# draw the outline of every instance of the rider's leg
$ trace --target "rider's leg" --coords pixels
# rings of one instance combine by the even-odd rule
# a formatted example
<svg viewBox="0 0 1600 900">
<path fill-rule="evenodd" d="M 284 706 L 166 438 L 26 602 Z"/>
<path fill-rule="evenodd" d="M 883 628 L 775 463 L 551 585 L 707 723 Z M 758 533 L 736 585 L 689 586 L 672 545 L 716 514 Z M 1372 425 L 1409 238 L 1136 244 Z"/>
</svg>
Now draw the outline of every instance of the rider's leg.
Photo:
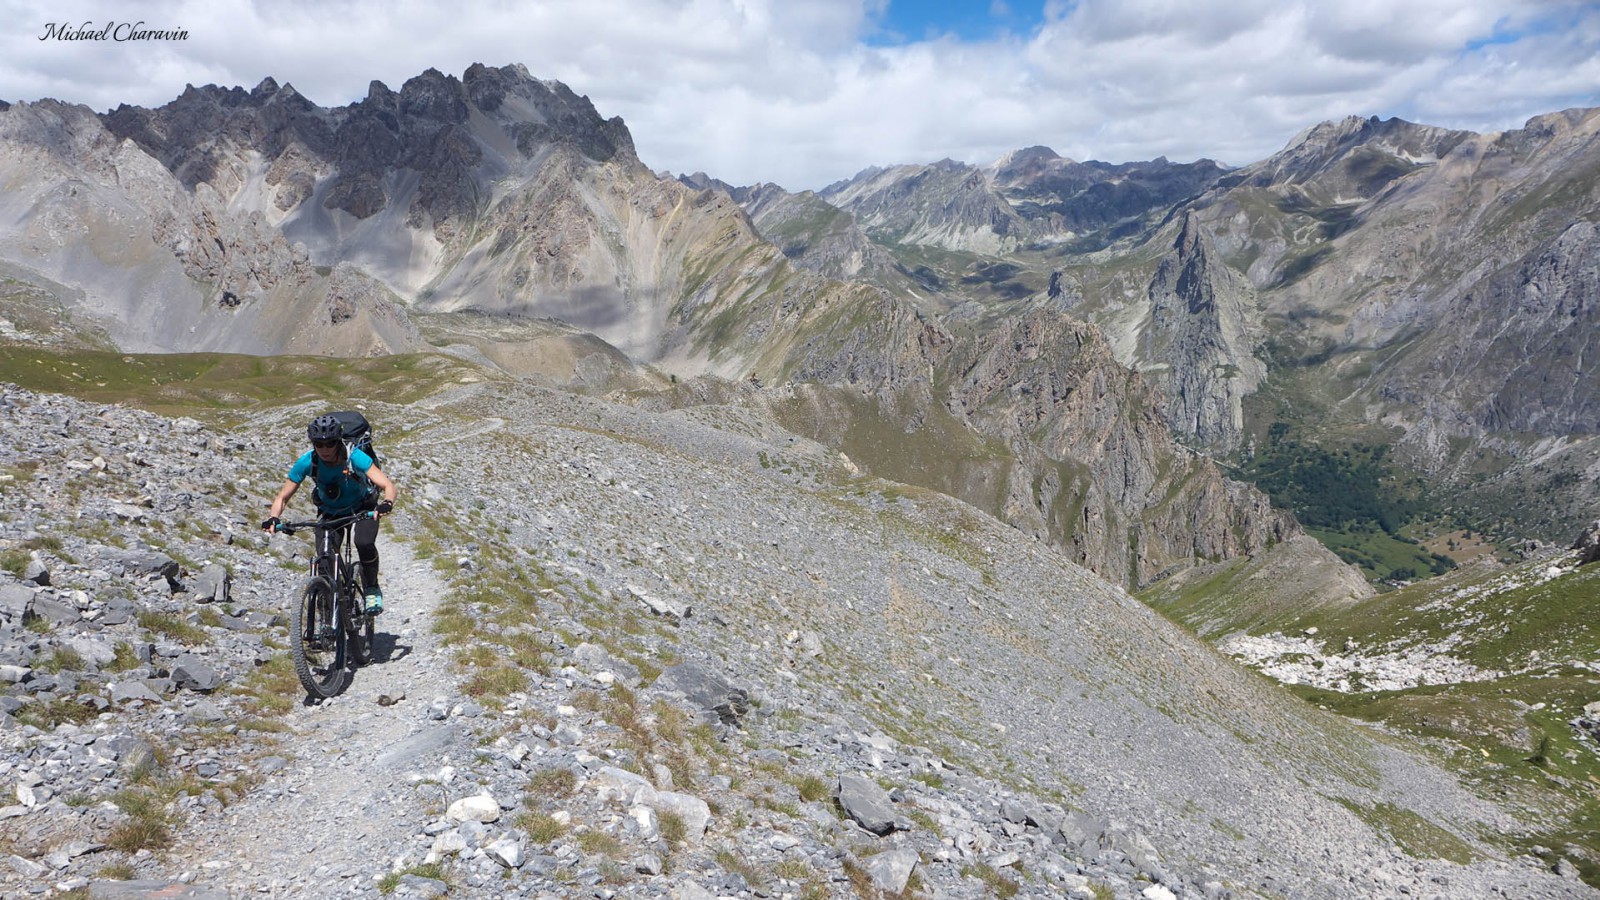
<svg viewBox="0 0 1600 900">
<path fill-rule="evenodd" d="M 360 563 L 361 577 L 369 608 L 375 607 L 380 612 L 382 607 L 382 593 L 379 584 L 379 555 L 376 544 L 379 522 L 375 519 L 364 518 L 357 521 L 353 528 L 353 541 Z"/>
</svg>

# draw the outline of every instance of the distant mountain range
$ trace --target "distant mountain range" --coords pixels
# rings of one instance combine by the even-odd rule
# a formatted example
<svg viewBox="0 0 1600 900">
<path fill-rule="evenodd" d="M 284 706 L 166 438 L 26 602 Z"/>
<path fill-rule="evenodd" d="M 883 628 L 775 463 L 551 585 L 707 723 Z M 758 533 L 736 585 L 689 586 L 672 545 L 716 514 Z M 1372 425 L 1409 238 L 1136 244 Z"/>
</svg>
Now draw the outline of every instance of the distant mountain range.
<svg viewBox="0 0 1600 900">
<path fill-rule="evenodd" d="M 757 403 L 871 471 L 955 495 L 1053 543 L 1098 572 L 1133 588 L 1197 562 L 1276 552 L 1327 563 L 1293 518 L 1211 459 L 1248 471 L 1272 433 L 1319 446 L 1382 445 L 1390 465 L 1462 488 L 1454 510 L 1473 526 L 1559 539 L 1594 501 L 1596 374 L 1582 363 L 1595 331 L 1597 113 L 1580 110 L 1537 118 L 1522 131 L 1486 136 L 1362 118 L 1317 126 L 1265 161 L 1234 171 L 1210 162 L 1077 163 L 1035 146 L 980 168 L 950 161 L 872 169 L 817 193 L 655 175 L 638 158 L 626 126 L 559 83 L 537 80 L 521 67 L 471 66 L 460 79 L 430 69 L 394 90 L 374 81 L 364 101 L 327 110 L 269 78 L 253 88 L 192 87 L 158 110 L 124 106 L 105 114 L 44 99 L 0 109 L 0 310 L 9 340 L 149 352 L 359 355 L 443 350 L 582 389 L 629 388 L 640 403 Z M 1340 580 L 1331 595 L 1362 591 Z"/>
</svg>

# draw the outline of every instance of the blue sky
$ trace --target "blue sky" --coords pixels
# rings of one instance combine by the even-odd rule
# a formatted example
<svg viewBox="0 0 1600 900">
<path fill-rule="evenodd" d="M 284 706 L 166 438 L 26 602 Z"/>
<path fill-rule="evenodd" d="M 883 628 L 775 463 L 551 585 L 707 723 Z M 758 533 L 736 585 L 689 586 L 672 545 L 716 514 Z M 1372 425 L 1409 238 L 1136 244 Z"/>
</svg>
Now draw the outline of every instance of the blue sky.
<svg viewBox="0 0 1600 900">
<path fill-rule="evenodd" d="M 1070 158 L 1112 161 L 1209 158 L 1240 166 L 1266 157 L 1318 122 L 1354 115 L 1388 117 L 1483 132 L 1519 127 L 1532 116 L 1575 106 L 1600 106 L 1600 3 L 1565 0 L 979 0 L 969 3 L 889 0 L 378 0 L 0 0 L 0 100 L 55 98 L 106 110 L 123 103 L 156 107 L 192 85 L 252 86 L 269 75 L 326 107 L 363 98 L 372 79 L 396 88 L 429 67 L 459 76 L 471 63 L 524 64 L 535 77 L 558 80 L 591 99 L 602 116 L 622 116 L 646 165 L 664 172 L 704 171 L 737 185 L 771 181 L 793 190 L 817 188 L 872 166 L 957 159 L 982 165 L 1023 146 L 1045 145 Z M 135 23 L 154 29 L 183 29 L 186 39 L 143 43 L 40 40 L 49 23 Z"/>
<path fill-rule="evenodd" d="M 871 17 L 878 30 L 865 34 L 865 43 L 877 46 L 892 46 L 937 39 L 955 39 L 971 42 L 989 41 L 1003 36 L 1032 33 L 1043 21 L 1045 0 L 915 0 L 892 0 L 883 11 Z"/>
</svg>

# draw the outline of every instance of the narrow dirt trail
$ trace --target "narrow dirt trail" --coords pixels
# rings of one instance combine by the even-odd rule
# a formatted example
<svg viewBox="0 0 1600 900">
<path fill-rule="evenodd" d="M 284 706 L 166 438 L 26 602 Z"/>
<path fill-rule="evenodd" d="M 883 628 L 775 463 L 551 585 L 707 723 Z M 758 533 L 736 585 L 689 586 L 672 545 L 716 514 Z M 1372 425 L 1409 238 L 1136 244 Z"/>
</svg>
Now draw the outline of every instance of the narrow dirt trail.
<svg viewBox="0 0 1600 900">
<path fill-rule="evenodd" d="M 408 546 L 382 535 L 379 540 L 388 610 L 378 619 L 375 663 L 357 670 L 343 694 L 316 705 L 303 701 L 280 721 L 291 728 L 278 752 L 288 761 L 244 800 L 194 826 L 176 842 L 174 854 L 198 885 L 225 891 L 229 897 L 314 898 L 375 892 L 375 878 L 391 869 L 394 854 L 417 833 L 416 804 L 396 802 L 398 796 L 416 793 L 415 775 L 435 772 L 459 734 L 455 719 L 434 719 L 428 712 L 435 700 L 456 695 L 450 664 L 431 628 L 433 612 L 448 589 L 428 562 L 416 558 Z"/>
</svg>

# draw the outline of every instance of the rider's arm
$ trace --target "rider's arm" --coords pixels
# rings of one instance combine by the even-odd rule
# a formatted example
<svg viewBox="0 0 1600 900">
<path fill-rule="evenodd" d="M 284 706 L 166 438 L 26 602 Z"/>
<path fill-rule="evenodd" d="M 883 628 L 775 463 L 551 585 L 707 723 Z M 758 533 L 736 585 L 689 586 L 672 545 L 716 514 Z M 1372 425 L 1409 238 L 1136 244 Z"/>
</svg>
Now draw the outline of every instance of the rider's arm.
<svg viewBox="0 0 1600 900">
<path fill-rule="evenodd" d="M 373 484 L 383 491 L 383 499 L 393 503 L 397 496 L 397 486 L 378 466 L 373 465 L 365 472 Z"/>
<path fill-rule="evenodd" d="M 278 494 L 271 503 L 269 515 L 274 518 L 280 517 L 288 501 L 298 491 L 299 483 L 292 480 L 286 480 Z"/>
<path fill-rule="evenodd" d="M 299 486 L 311 471 L 312 461 L 312 454 L 309 450 L 296 460 L 287 473 L 285 482 L 270 507 L 270 516 L 274 518 L 280 517 L 289 500 L 296 492 Z"/>
</svg>

